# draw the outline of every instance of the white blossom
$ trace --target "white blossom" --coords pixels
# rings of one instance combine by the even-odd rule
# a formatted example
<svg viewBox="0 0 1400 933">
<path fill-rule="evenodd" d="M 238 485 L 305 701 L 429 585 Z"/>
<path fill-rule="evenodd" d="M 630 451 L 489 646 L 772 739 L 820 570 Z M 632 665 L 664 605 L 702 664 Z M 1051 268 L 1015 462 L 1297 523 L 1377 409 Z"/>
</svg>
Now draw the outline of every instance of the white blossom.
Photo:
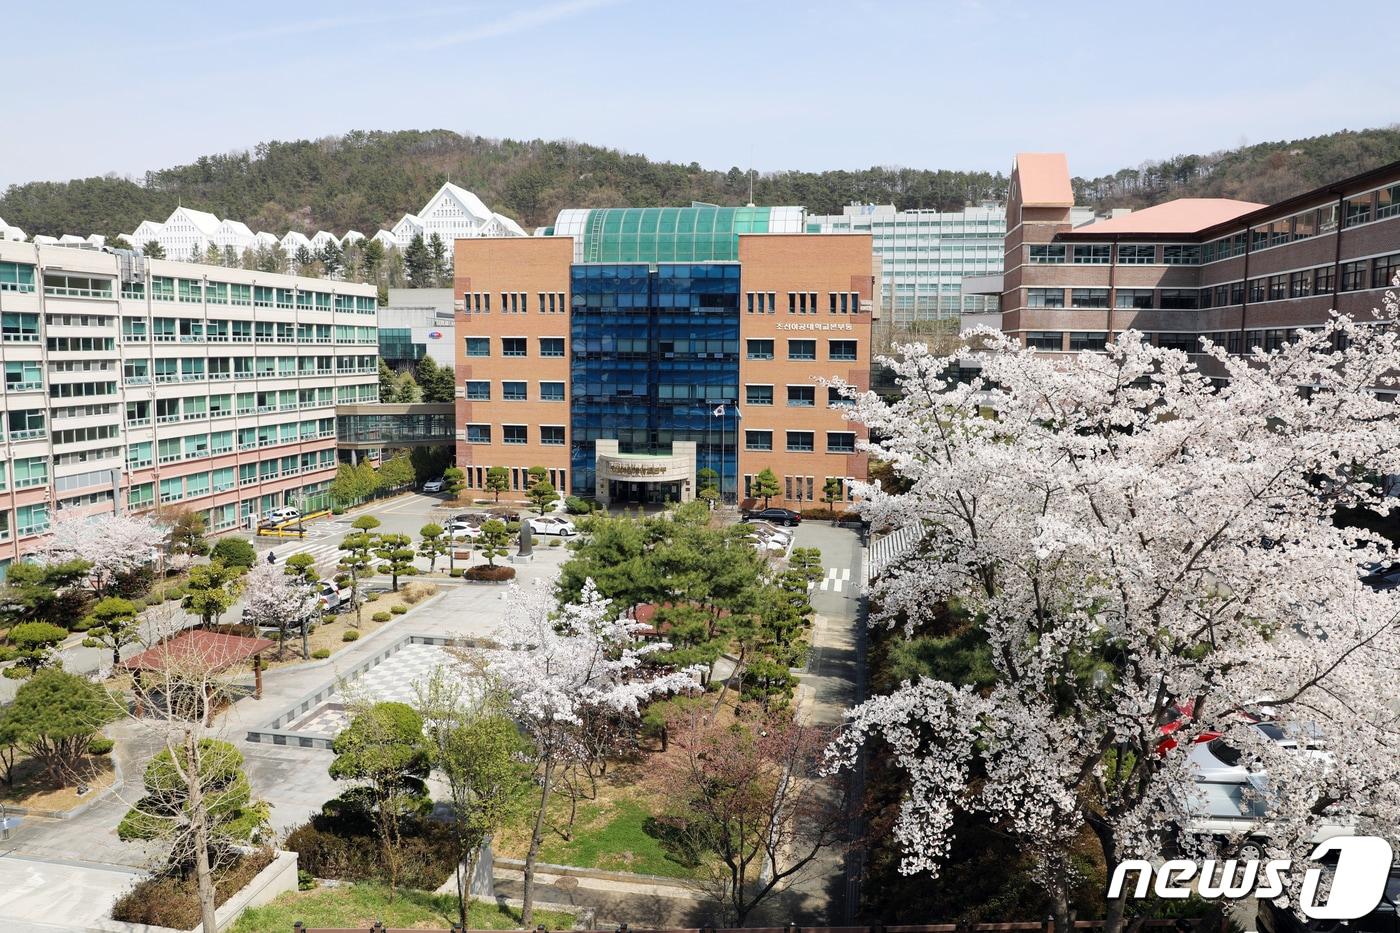
<svg viewBox="0 0 1400 933">
<path fill-rule="evenodd" d="M 148 517 L 125 514 L 108 514 L 93 516 L 79 516 L 59 511 L 41 552 L 44 561 L 53 562 L 81 559 L 92 564 L 88 575 L 95 590 L 102 591 L 118 576 L 135 570 L 158 559 L 167 531 Z"/>
<path fill-rule="evenodd" d="M 244 586 L 245 600 L 244 621 L 257 627 L 276 628 L 280 631 L 299 627 L 302 622 L 317 615 L 319 608 L 319 595 L 314 587 L 298 577 L 287 573 L 283 567 L 258 561 L 247 573 Z"/>
<path fill-rule="evenodd" d="M 948 851 L 955 812 L 979 812 L 1016 836 L 1046 864 L 1063 864 L 1068 841 L 1092 828 L 1110 860 L 1158 856 L 1169 837 L 1188 848 L 1215 849 L 1220 840 L 1190 835 L 1197 775 L 1186 758 L 1205 729 L 1225 730 L 1269 790 L 1267 827 L 1274 849 L 1301 858 L 1319 827 L 1338 823 L 1397 841 L 1400 812 L 1400 591 L 1374 592 L 1358 580 L 1362 561 L 1395 559 L 1381 537 L 1331 521 L 1338 506 L 1389 512 L 1379 479 L 1400 473 L 1400 420 L 1393 402 L 1373 390 L 1394 390 L 1400 362 L 1395 299 L 1390 295 L 1380 323 L 1336 318 L 1273 352 L 1234 357 L 1207 343 L 1199 368 L 1186 353 L 1144 345 L 1137 333 L 1124 333 L 1104 352 L 1051 359 L 986 331 L 974 336 L 985 346 L 942 358 L 915 344 L 890 361 L 904 392 L 895 402 L 847 389 L 857 400 L 848 417 L 870 426 L 869 450 L 913 484 L 902 495 L 856 483 L 865 513 L 877 528 L 921 523 L 928 532 L 918 548 L 873 585 L 881 622 L 917 631 L 952 601 L 985 636 L 996 685 L 981 691 L 928 680 L 907 683 L 854 709 L 834 759 L 849 764 L 862 742 L 878 736 L 910 779 L 895 829 L 907 872 L 934 871 Z M 1268 699 L 1280 721 L 1321 733 L 1326 755 L 1300 754 L 1260 738 L 1238 711 Z M 1173 749 L 1159 755 L 1160 730 L 1176 703 L 1196 704 Z M 981 365 L 981 376 L 963 385 L 949 377 L 959 364 Z"/>
</svg>

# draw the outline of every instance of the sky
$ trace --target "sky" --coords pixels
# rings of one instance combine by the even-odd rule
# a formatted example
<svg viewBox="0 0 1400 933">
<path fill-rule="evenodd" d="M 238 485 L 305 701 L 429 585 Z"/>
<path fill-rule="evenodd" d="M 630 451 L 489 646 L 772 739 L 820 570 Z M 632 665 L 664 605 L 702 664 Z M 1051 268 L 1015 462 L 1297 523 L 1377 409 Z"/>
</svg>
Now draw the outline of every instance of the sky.
<svg viewBox="0 0 1400 933">
<path fill-rule="evenodd" d="M 1089 177 L 1159 158 L 1400 122 L 1400 79 L 1383 39 L 1394 10 L 1382 2 L 1340 2 L 1350 22 L 1376 24 L 1373 40 L 1339 45 L 1316 1 L 1186 0 L 1172 4 L 931 0 L 925 2 L 733 0 L 468 0 L 192 3 L 72 1 L 5 5 L 3 55 L 5 120 L 0 135 L 0 189 L 10 184 L 115 173 L 129 176 L 274 139 L 314 138 L 359 129 L 446 129 L 492 137 L 570 139 L 712 168 L 823 170 L 877 165 L 1007 171 L 1016 151 L 1065 151 L 1073 174 Z"/>
</svg>

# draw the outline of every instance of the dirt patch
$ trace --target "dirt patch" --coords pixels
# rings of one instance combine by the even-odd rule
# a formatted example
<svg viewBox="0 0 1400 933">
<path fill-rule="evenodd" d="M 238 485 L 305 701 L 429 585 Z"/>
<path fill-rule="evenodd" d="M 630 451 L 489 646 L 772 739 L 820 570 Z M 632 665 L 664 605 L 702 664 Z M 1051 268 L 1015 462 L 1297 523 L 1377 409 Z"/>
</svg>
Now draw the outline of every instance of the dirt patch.
<svg viewBox="0 0 1400 933">
<path fill-rule="evenodd" d="M 29 758 L 21 758 L 15 765 L 13 786 L 0 783 L 0 801 L 23 808 L 56 811 L 67 811 L 93 798 L 95 794 L 111 786 L 116 779 L 116 771 L 109 755 L 85 757 L 72 775 L 60 785 L 56 785 L 48 778 L 39 762 Z M 87 792 L 79 796 L 78 789 L 79 783 L 87 785 Z"/>
</svg>

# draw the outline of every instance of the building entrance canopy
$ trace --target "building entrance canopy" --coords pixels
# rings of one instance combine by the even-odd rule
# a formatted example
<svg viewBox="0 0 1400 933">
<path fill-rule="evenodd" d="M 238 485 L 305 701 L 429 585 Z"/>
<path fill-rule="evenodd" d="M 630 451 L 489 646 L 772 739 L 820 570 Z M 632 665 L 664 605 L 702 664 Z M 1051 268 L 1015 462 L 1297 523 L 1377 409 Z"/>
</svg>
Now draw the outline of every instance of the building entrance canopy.
<svg viewBox="0 0 1400 933">
<path fill-rule="evenodd" d="M 671 454 L 619 454 L 617 441 L 600 439 L 596 443 L 596 498 L 606 506 L 616 501 L 641 502 L 690 501 L 695 498 L 696 444 L 692 442 L 674 442 Z"/>
</svg>

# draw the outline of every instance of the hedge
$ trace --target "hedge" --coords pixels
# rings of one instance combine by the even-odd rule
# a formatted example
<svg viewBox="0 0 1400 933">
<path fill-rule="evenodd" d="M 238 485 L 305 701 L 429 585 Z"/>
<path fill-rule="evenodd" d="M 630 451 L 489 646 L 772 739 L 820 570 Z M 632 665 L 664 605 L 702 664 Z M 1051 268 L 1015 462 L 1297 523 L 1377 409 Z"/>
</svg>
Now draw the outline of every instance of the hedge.
<svg viewBox="0 0 1400 933">
<path fill-rule="evenodd" d="M 514 568 L 506 566 L 477 565 L 466 570 L 463 576 L 467 579 L 482 582 L 501 582 L 511 580 L 517 575 Z"/>
</svg>

